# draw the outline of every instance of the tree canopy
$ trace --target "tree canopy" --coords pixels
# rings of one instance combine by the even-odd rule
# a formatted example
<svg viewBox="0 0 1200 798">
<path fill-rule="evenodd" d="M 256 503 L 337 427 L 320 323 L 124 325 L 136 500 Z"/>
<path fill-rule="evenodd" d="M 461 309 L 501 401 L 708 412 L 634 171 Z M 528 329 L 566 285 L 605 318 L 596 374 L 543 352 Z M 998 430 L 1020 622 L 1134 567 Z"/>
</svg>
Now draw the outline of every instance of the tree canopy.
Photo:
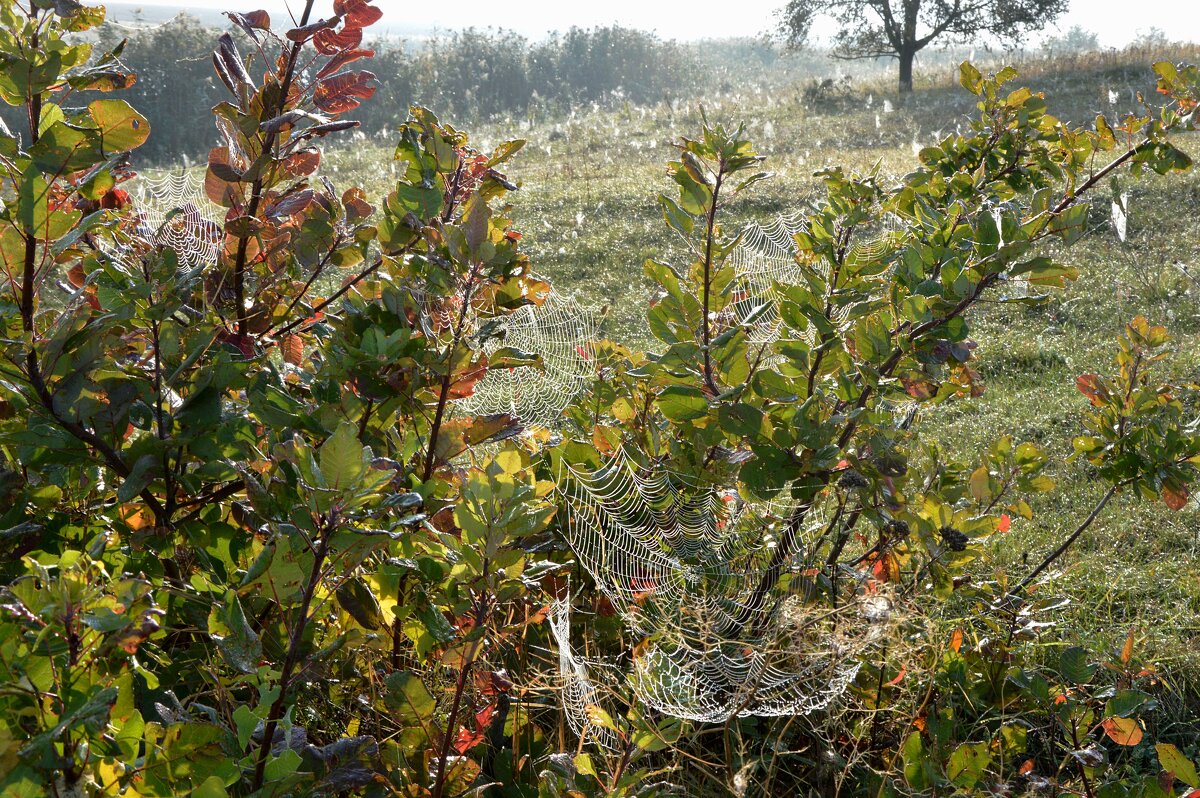
<svg viewBox="0 0 1200 798">
<path fill-rule="evenodd" d="M 848 59 L 892 57 L 899 61 L 899 91 L 912 91 L 912 69 L 915 54 L 935 41 L 970 40 L 982 37 L 993 37 L 1006 42 L 1015 41 L 1028 32 L 1040 29 L 1058 17 L 1068 6 L 1067 0 L 791 0 L 780 13 L 781 30 L 790 45 L 799 47 L 807 41 L 814 21 L 822 16 L 835 19 L 839 29 L 834 39 L 833 57 Z"/>
</svg>

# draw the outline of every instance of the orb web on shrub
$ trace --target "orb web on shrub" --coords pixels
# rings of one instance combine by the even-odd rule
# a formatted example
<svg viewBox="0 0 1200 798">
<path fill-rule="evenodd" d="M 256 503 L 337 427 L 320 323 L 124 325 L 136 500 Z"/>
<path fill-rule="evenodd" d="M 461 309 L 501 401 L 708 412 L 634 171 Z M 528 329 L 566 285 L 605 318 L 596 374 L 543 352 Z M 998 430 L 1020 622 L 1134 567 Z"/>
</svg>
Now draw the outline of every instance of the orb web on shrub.
<svg viewBox="0 0 1200 798">
<path fill-rule="evenodd" d="M 223 238 L 223 228 L 219 222 L 221 209 L 210 201 L 204 191 L 203 174 L 197 171 L 166 172 L 158 178 L 143 176 L 138 180 L 137 206 L 142 234 L 153 243 L 173 249 L 177 254 L 180 264 L 190 268 L 215 263 Z"/>
<path fill-rule="evenodd" d="M 570 640 L 570 623 L 571 613 L 569 600 L 556 599 L 551 605 L 547 616 L 550 630 L 558 649 L 559 695 L 566 719 L 573 732 L 583 741 L 596 744 L 605 749 L 614 750 L 618 749 L 618 741 L 612 729 L 594 723 L 588 712 L 588 706 L 601 706 L 603 694 L 592 678 L 592 671 L 605 667 L 576 654 Z"/>
<path fill-rule="evenodd" d="M 780 321 L 776 306 L 781 298 L 776 288 L 776 283 L 788 285 L 800 282 L 803 278 L 803 273 L 795 257 L 796 250 L 795 235 L 808 229 L 807 221 L 799 214 L 779 218 L 765 227 L 757 222 L 751 222 L 742 231 L 739 243 L 729 257 L 735 272 L 734 299 L 733 312 L 740 321 L 756 316 L 749 324 L 749 339 L 756 343 L 772 342 L 778 337 Z M 764 303 L 770 304 L 768 308 L 755 314 Z"/>
<path fill-rule="evenodd" d="M 527 427 L 552 427 L 570 401 L 590 384 L 596 374 L 592 347 L 598 338 L 599 324 L 595 314 L 572 299 L 552 292 L 541 305 L 526 305 L 505 316 L 498 318 L 482 344 L 482 351 L 490 356 L 503 346 L 538 355 L 542 365 L 511 368 L 491 368 L 475 387 L 473 394 L 458 401 L 458 411 L 470 415 L 510 414 Z"/>
<path fill-rule="evenodd" d="M 799 573 L 799 558 L 784 565 L 793 575 L 788 588 L 759 589 L 782 525 L 740 501 L 735 491 L 696 483 L 657 464 L 643 465 L 623 448 L 593 471 L 565 465 L 557 483 L 566 509 L 565 535 L 579 562 L 624 619 L 629 636 L 637 641 L 627 679 L 638 699 L 666 715 L 703 722 L 722 722 L 736 716 L 777 716 L 811 712 L 826 707 L 840 695 L 859 670 L 854 655 L 871 639 L 861 625 L 847 621 L 853 607 L 838 612 L 806 602 L 804 592 L 811 583 Z"/>
</svg>

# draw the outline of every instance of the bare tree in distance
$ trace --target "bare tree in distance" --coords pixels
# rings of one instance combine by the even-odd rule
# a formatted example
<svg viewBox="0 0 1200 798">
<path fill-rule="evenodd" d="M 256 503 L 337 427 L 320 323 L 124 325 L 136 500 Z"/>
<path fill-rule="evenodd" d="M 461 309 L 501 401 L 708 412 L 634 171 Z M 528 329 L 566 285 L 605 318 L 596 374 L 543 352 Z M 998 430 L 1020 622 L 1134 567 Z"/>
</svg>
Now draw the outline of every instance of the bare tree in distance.
<svg viewBox="0 0 1200 798">
<path fill-rule="evenodd" d="M 832 55 L 841 59 L 897 58 L 899 66 L 899 92 L 912 92 L 912 70 L 916 53 L 937 40 L 966 41 L 989 35 L 1007 43 L 1016 42 L 1024 35 L 1048 25 L 1067 9 L 1070 0 L 791 0 L 779 13 L 781 31 L 790 47 L 799 47 L 807 42 L 814 21 L 824 16 L 838 22 Z"/>
</svg>

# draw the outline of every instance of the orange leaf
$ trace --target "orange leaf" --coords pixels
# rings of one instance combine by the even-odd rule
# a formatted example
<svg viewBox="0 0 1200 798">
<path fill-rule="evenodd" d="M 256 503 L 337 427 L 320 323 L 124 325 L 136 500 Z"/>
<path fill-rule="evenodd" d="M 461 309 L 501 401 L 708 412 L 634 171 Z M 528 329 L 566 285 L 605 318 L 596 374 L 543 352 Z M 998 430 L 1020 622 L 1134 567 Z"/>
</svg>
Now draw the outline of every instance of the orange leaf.
<svg viewBox="0 0 1200 798">
<path fill-rule="evenodd" d="M 1011 517 L 1007 514 L 1002 514 L 997 525 L 997 530 L 1002 533 L 1006 533 L 1010 531 L 1011 527 Z"/>
<path fill-rule="evenodd" d="M 955 629 L 951 635 L 950 644 L 950 648 L 956 652 L 960 652 L 963 641 L 963 633 L 961 629 Z"/>
<path fill-rule="evenodd" d="M 297 335 L 288 335 L 283 338 L 281 349 L 283 354 L 283 360 L 287 363 L 293 365 L 300 365 L 303 358 L 303 344 L 301 338 Z"/>
<path fill-rule="evenodd" d="M 1143 731 L 1137 720 L 1133 718 L 1110 717 L 1103 720 L 1100 724 L 1108 737 L 1117 744 L 1125 746 L 1135 746 L 1143 739 Z"/>
<path fill-rule="evenodd" d="M 1168 485 L 1164 485 L 1162 492 L 1162 496 L 1164 501 L 1169 508 L 1174 511 L 1180 510 L 1187 504 L 1189 497 L 1188 489 L 1184 486 Z"/>
<path fill-rule="evenodd" d="M 1019 775 L 1027 775 L 1033 771 L 1034 767 L 1034 763 L 1031 759 L 1025 761 L 1020 767 L 1018 771 Z"/>
<path fill-rule="evenodd" d="M 888 682 L 887 681 L 887 686 L 896 686 L 902 681 L 905 676 L 907 672 L 906 666 L 902 666 L 897 676 Z"/>
<path fill-rule="evenodd" d="M 1129 664 L 1132 658 L 1134 643 L 1134 631 L 1131 627 L 1122 649 L 1120 656 L 1122 664 L 1127 665 Z"/>
</svg>

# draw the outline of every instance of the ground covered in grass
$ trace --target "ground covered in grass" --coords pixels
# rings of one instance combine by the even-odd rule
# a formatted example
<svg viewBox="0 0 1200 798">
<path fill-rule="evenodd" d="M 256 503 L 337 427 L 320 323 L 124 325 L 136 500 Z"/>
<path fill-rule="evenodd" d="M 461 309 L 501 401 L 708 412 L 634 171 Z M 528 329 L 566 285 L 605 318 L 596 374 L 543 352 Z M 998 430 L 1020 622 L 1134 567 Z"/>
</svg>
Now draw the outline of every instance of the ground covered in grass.
<svg viewBox="0 0 1200 798">
<path fill-rule="evenodd" d="M 701 116 L 745 125 L 776 176 L 728 208 L 727 225 L 802 210 L 821 190 L 813 172 L 830 165 L 901 175 L 915 164 L 915 151 L 968 124 L 974 100 L 947 79 L 930 76 L 904 104 L 880 86 L 861 86 L 820 99 L 795 89 L 759 90 L 688 103 L 576 114 L 566 119 L 478 127 L 473 141 L 483 147 L 508 137 L 521 136 L 530 142 L 508 173 L 523 184 L 513 211 L 538 270 L 585 304 L 606 308 L 607 336 L 638 348 L 652 345 L 642 319 L 651 291 L 641 267 L 647 257 L 671 260 L 674 245 L 654 199 L 667 185 L 663 164 L 672 156 L 671 142 L 699 130 Z M 1023 561 L 1036 562 L 1079 523 L 1102 492 L 1083 463 L 1067 462 L 1086 402 L 1074 386 L 1078 374 L 1108 369 L 1115 351 L 1113 340 L 1125 322 L 1140 313 L 1175 334 L 1178 353 L 1170 362 L 1180 377 L 1200 377 L 1200 172 L 1168 180 L 1151 175 L 1128 183 L 1128 231 L 1122 242 L 1111 223 L 1107 197 L 1093 206 L 1091 234 L 1061 256 L 1084 277 L 1040 307 L 989 304 L 975 317 L 978 367 L 988 386 L 985 396 L 944 406 L 922 428 L 968 459 L 1002 434 L 1036 442 L 1054 457 L 1052 472 L 1061 488 L 992 545 L 978 578 L 997 565 L 1021 574 Z M 1200 518 L 1194 501 L 1179 513 L 1123 495 L 1063 561 L 1054 583 L 1041 589 L 1071 599 L 1058 618 L 1064 645 L 1080 642 L 1095 650 L 1119 647 L 1133 628 L 1141 656 L 1155 663 L 1184 698 L 1200 688 Z M 1152 99 L 1151 59 L 1196 59 L 1196 52 L 1078 60 L 1060 70 L 1040 63 L 1021 81 L 1045 94 L 1052 114 L 1084 124 L 1101 111 L 1111 118 L 1134 108 L 1140 91 Z M 348 171 L 377 194 L 387 191 L 391 176 L 378 170 L 384 150 L 359 146 L 330 152 L 326 168 Z M 1182 145 L 1200 161 L 1200 138 Z"/>
</svg>

